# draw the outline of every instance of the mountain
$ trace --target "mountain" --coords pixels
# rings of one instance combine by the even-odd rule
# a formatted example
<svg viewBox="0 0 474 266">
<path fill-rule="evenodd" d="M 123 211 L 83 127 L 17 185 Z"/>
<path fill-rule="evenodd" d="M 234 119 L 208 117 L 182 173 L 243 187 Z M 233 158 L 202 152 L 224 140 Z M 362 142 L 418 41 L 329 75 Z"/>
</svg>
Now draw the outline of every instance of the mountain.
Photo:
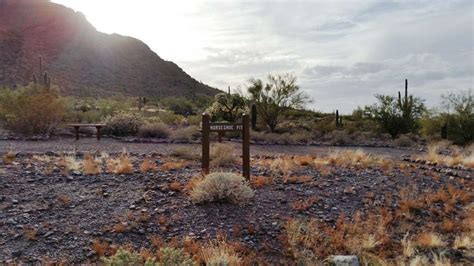
<svg viewBox="0 0 474 266">
<path fill-rule="evenodd" d="M 84 15 L 64 6 L 44 0 L 0 0 L 0 86 L 11 86 L 15 84 L 25 84 L 33 81 L 33 75 L 39 76 L 39 58 L 42 57 L 42 70 L 48 72 L 51 77 L 52 83 L 59 86 L 63 95 L 89 96 L 109 96 L 119 93 L 132 96 L 170 96 L 195 94 L 200 95 L 213 95 L 220 91 L 197 81 L 191 77 L 173 62 L 163 60 L 144 43 L 137 39 L 116 34 L 107 34 L 99 32 L 87 21 Z"/>
</svg>

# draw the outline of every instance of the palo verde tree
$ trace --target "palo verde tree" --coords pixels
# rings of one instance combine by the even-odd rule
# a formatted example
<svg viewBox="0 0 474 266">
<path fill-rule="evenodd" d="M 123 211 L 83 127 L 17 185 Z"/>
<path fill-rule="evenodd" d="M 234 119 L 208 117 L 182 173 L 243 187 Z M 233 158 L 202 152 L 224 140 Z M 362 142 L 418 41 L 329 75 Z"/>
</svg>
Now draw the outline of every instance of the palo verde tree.
<svg viewBox="0 0 474 266">
<path fill-rule="evenodd" d="M 452 140 L 456 143 L 461 144 L 465 144 L 474 141 L 474 99 L 471 89 L 465 91 L 461 91 L 457 93 L 450 93 L 446 95 L 442 95 L 443 101 L 443 106 L 447 109 L 447 113 L 443 114 L 442 116 L 445 121 L 447 128 L 447 133 L 448 139 Z"/>
<path fill-rule="evenodd" d="M 234 122 L 246 111 L 246 106 L 244 98 L 240 95 L 236 93 L 230 93 L 230 91 L 227 93 L 220 93 L 216 95 L 213 103 L 207 110 L 212 116 L 214 120 L 224 120 L 230 122 Z"/>
<path fill-rule="evenodd" d="M 309 96 L 300 90 L 300 88 L 296 83 L 297 80 L 295 76 L 290 74 L 286 74 L 282 75 L 268 75 L 266 83 L 259 79 L 250 79 L 250 85 L 247 89 L 249 94 L 250 101 L 256 104 L 259 119 L 267 125 L 271 132 L 275 132 L 281 114 L 290 109 L 298 109 L 303 107 L 309 100 Z"/>
<path fill-rule="evenodd" d="M 401 134 L 417 131 L 418 127 L 418 121 L 425 110 L 425 107 L 422 99 L 408 95 L 408 81 L 405 79 L 405 93 L 403 98 L 400 92 L 398 94 L 398 98 L 388 95 L 382 95 L 378 94 L 375 96 L 379 102 L 371 106 L 366 107 L 366 113 L 373 119 L 387 132 L 394 138 Z"/>
</svg>

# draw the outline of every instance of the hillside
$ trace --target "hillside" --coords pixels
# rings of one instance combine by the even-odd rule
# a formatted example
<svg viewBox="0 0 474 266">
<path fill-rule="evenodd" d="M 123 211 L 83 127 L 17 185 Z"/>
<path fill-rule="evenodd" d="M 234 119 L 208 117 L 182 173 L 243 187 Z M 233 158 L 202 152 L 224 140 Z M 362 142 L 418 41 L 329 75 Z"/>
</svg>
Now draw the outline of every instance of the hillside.
<svg viewBox="0 0 474 266">
<path fill-rule="evenodd" d="M 24 84 L 30 82 L 34 74 L 38 75 L 39 69 L 39 57 L 43 57 L 43 69 L 49 72 L 52 77 L 52 82 L 61 88 L 62 94 L 67 95 L 87 96 L 94 95 L 106 96 L 118 93 L 134 96 L 170 96 L 194 93 L 198 94 L 213 95 L 219 91 L 199 82 L 192 78 L 173 62 L 163 60 L 144 43 L 134 38 L 113 34 L 105 34 L 97 31 L 86 19 L 84 15 L 66 7 L 44 0 L 0 0 L 0 86 L 5 85 Z"/>
</svg>

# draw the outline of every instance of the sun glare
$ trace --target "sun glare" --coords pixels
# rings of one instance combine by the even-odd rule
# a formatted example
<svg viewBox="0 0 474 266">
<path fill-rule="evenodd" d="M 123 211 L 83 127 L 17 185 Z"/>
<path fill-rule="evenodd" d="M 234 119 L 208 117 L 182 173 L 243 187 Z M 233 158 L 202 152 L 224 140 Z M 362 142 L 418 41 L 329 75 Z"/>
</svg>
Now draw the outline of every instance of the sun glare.
<svg viewBox="0 0 474 266">
<path fill-rule="evenodd" d="M 152 49 L 165 59 L 178 61 L 183 60 L 190 60 L 199 58 L 201 52 L 205 45 L 207 36 L 197 28 L 203 26 L 201 21 L 196 21 L 196 16 L 192 16 L 193 12 L 196 12 L 196 5 L 194 1 L 152 1 L 138 0 L 134 1 L 116 0 L 103 0 L 99 1 L 91 0 L 54 0 L 52 1 L 69 7 L 86 15 L 87 19 L 100 31 L 107 33 L 116 33 L 137 38 L 150 45 Z"/>
</svg>

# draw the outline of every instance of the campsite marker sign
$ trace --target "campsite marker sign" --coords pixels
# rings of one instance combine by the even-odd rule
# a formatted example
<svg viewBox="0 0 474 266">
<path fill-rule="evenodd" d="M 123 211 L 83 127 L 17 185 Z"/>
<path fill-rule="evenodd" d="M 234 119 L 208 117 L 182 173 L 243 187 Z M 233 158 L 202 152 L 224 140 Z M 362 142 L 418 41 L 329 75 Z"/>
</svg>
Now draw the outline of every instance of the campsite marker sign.
<svg viewBox="0 0 474 266">
<path fill-rule="evenodd" d="M 243 114 L 242 119 L 242 123 L 211 123 L 209 116 L 206 112 L 202 116 L 202 169 L 205 174 L 209 174 L 210 154 L 210 132 L 217 132 L 220 134 L 231 131 L 238 131 L 242 132 L 242 149 L 243 171 L 243 175 L 246 179 L 250 179 L 250 145 L 249 122 L 249 117 L 247 114 Z"/>
</svg>

